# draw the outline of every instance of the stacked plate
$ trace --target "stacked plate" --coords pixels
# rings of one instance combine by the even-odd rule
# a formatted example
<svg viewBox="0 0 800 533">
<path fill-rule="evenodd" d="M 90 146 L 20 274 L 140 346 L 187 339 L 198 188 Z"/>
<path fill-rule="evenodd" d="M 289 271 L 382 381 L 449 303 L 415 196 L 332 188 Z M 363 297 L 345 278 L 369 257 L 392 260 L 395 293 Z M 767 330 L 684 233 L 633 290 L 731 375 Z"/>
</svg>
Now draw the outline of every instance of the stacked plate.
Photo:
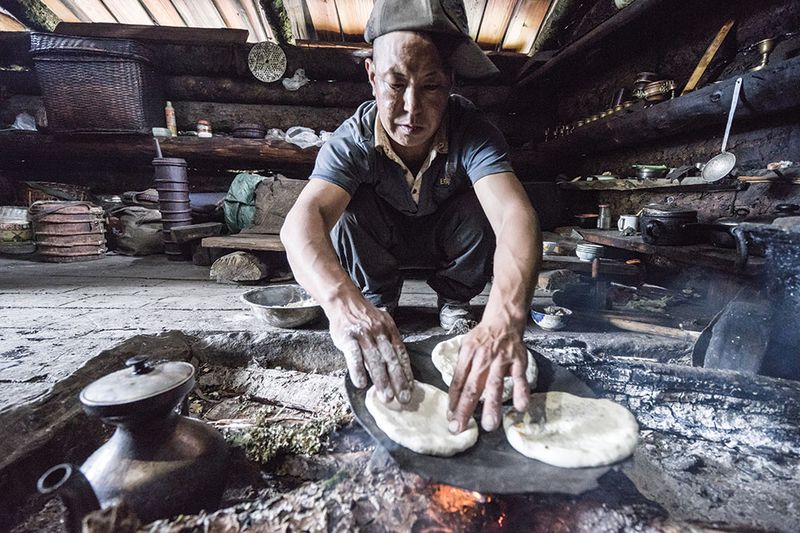
<svg viewBox="0 0 800 533">
<path fill-rule="evenodd" d="M 604 253 L 604 246 L 583 241 L 577 244 L 576 249 L 576 254 L 581 261 L 590 262 L 596 258 L 603 257 Z"/>
</svg>

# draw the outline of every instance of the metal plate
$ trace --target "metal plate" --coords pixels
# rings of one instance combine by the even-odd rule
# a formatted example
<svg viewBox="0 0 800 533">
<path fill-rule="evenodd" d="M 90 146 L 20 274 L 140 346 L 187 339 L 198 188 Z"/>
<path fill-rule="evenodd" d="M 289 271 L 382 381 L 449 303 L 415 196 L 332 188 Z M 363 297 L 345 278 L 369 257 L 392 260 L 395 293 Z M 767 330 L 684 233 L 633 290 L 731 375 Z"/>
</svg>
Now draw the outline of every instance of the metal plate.
<svg viewBox="0 0 800 533">
<path fill-rule="evenodd" d="M 378 443 L 383 446 L 402 469 L 413 472 L 426 479 L 488 494 L 547 493 L 579 494 L 597 487 L 597 481 L 610 467 L 568 469 L 556 467 L 523 456 L 508 444 L 502 427 L 492 433 L 479 430 L 479 439 L 472 448 L 449 458 L 418 454 L 392 441 L 377 426 L 365 405 L 366 389 L 356 389 L 347 376 L 345 385 L 349 401 L 357 420 Z M 589 387 L 567 370 L 553 363 L 538 353 L 531 351 L 538 366 L 539 373 L 537 386 L 532 392 L 560 391 L 591 398 L 596 397 Z M 444 391 L 448 389 L 432 362 L 430 356 L 433 346 L 449 337 L 435 337 L 421 342 L 407 343 L 415 379 L 433 385 Z"/>
<path fill-rule="evenodd" d="M 274 82 L 282 78 L 286 69 L 287 63 L 286 56 L 282 48 L 277 44 L 270 42 L 259 42 L 252 47 L 248 55 L 248 65 L 251 72 L 258 80 L 265 82 Z"/>
</svg>

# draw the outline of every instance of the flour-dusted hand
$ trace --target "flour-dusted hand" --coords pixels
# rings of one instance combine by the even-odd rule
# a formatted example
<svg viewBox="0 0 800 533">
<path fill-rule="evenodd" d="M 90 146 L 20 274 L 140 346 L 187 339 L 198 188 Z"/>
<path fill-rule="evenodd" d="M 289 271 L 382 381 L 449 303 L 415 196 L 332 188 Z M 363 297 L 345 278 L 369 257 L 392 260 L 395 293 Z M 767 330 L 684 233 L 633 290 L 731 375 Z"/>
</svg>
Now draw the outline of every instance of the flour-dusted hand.
<svg viewBox="0 0 800 533">
<path fill-rule="evenodd" d="M 331 337 L 336 347 L 344 353 L 351 380 L 356 387 L 361 388 L 368 386 L 368 375 L 384 401 L 388 402 L 395 398 L 402 403 L 407 403 L 410 399 L 414 384 L 414 380 L 407 351 L 394 322 L 390 314 L 366 301 L 340 307 L 329 314 Z"/>
<path fill-rule="evenodd" d="M 457 364 L 449 391 L 449 430 L 456 434 L 466 427 L 483 393 L 484 405 L 481 420 L 482 427 L 489 432 L 499 428 L 501 416 L 504 377 L 510 375 L 513 380 L 513 398 L 515 410 L 523 411 L 528 407 L 529 389 L 526 373 L 528 362 L 527 351 L 522 343 L 520 334 L 514 330 L 486 325 L 482 323 L 469 332 L 462 341 Z"/>
</svg>

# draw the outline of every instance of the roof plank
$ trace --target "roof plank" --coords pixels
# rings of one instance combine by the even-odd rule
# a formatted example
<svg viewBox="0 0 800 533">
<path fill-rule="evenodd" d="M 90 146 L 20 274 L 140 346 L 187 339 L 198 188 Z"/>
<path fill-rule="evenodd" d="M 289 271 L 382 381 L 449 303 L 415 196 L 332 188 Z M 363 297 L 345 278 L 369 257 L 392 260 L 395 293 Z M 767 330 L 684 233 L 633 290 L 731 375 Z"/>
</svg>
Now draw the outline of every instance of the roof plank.
<svg viewBox="0 0 800 533">
<path fill-rule="evenodd" d="M 470 36 L 474 41 L 478 34 L 487 4 L 487 0 L 464 0 L 465 7 L 468 21 Z"/>
<path fill-rule="evenodd" d="M 336 5 L 343 34 L 347 38 L 362 41 L 365 28 L 374 4 L 373 0 L 336 0 Z"/>
<path fill-rule="evenodd" d="M 186 26 L 186 24 L 170 0 L 139 0 L 155 22 L 161 26 Z"/>
<path fill-rule="evenodd" d="M 508 25 L 516 6 L 517 1 L 500 0 L 488 0 L 483 19 L 478 36 L 477 42 L 483 46 L 489 46 L 494 49 L 502 40 L 506 32 Z"/>
<path fill-rule="evenodd" d="M 341 27 L 339 21 L 335 0 L 306 0 L 307 5 L 318 36 L 320 40 L 342 41 Z"/>
<path fill-rule="evenodd" d="M 283 3 L 289 17 L 291 23 L 293 35 L 296 40 L 306 40 L 312 38 L 316 38 L 316 33 L 314 29 L 314 25 L 307 7 L 304 0 L 283 0 Z"/>
<path fill-rule="evenodd" d="M 76 12 L 81 11 L 88 17 L 88 21 L 95 22 L 108 22 L 113 23 L 118 21 L 116 19 L 112 14 L 105 6 L 101 0 L 67 0 L 66 5 L 72 10 Z"/>
<path fill-rule="evenodd" d="M 104 0 L 104 3 L 107 8 L 120 23 L 131 24 L 152 24 L 153 21 L 147 12 L 139 1 L 123 0 Z"/>
<path fill-rule="evenodd" d="M 77 14 L 74 12 L 60 0 L 41 0 L 44 5 L 58 17 L 61 21 L 70 22 L 79 22 L 80 20 Z"/>
<path fill-rule="evenodd" d="M 505 38 L 502 45 L 502 49 L 524 53 L 529 53 L 547 12 L 552 2 L 551 0 L 523 0 L 509 23 Z"/>
</svg>

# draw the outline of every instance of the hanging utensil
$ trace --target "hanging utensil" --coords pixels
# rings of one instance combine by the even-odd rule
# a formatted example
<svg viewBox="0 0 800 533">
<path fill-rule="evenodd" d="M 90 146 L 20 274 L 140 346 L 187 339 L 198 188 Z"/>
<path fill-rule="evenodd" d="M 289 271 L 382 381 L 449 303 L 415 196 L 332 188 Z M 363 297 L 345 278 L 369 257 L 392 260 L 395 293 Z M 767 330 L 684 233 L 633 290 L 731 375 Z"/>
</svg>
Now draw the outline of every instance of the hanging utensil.
<svg viewBox="0 0 800 533">
<path fill-rule="evenodd" d="M 734 167 L 736 162 L 736 158 L 734 154 L 726 151 L 728 141 L 734 115 L 738 101 L 742 82 L 742 77 L 736 79 L 733 91 L 732 101 L 729 113 L 720 154 L 712 158 L 705 166 L 702 171 L 702 177 L 705 182 L 714 182 L 719 180 L 728 175 Z"/>
<path fill-rule="evenodd" d="M 282 78 L 287 66 L 287 60 L 284 50 L 278 45 L 271 42 L 259 42 L 252 47 L 248 55 L 248 65 L 251 72 L 258 80 L 268 83 L 274 82 Z"/>
</svg>

